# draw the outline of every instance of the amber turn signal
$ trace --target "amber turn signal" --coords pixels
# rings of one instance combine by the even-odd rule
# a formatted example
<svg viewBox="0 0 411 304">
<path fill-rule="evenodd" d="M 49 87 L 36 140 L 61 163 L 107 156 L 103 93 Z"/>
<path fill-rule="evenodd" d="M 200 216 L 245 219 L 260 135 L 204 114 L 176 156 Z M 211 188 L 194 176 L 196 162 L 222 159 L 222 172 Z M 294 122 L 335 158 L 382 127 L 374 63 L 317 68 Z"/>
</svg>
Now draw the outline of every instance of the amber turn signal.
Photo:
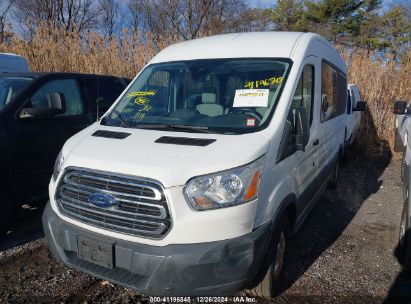
<svg viewBox="0 0 411 304">
<path fill-rule="evenodd" d="M 254 174 L 254 175 L 246 193 L 244 197 L 245 200 L 250 200 L 254 198 L 257 195 L 260 177 L 261 173 L 260 170 L 257 170 Z"/>
</svg>

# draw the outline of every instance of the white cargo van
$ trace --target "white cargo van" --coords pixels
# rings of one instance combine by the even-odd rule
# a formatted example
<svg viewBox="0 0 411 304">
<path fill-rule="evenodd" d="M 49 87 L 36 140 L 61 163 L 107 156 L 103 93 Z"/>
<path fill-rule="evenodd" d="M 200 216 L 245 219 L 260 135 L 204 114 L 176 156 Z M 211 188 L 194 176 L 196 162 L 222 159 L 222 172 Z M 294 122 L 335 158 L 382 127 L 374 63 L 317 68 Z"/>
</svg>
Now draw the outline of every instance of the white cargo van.
<svg viewBox="0 0 411 304">
<path fill-rule="evenodd" d="M 339 170 L 339 161 L 343 150 L 347 94 L 346 65 L 337 52 L 328 42 L 316 34 L 288 32 L 260 32 L 222 35 L 178 43 L 163 50 L 149 62 L 100 121 L 82 131 L 67 141 L 58 157 L 49 187 L 50 199 L 43 216 L 43 224 L 52 254 L 68 265 L 150 295 L 231 295 L 240 289 L 257 287 L 257 294 L 267 297 L 275 295 L 285 258 L 295 253 L 286 251 L 289 236 L 298 229 L 327 185 L 336 186 Z"/>
<path fill-rule="evenodd" d="M 0 73 L 3 72 L 29 72 L 29 65 L 27 59 L 22 56 L 14 54 L 8 53 L 0 53 Z"/>
<path fill-rule="evenodd" d="M 359 89 L 357 85 L 353 84 L 349 84 L 348 87 L 347 98 L 348 96 L 347 107 L 347 122 L 346 129 L 347 127 L 346 134 L 346 150 L 350 147 L 354 141 L 358 133 L 362 117 L 362 111 L 364 111 L 366 106 L 364 101 L 362 101 Z"/>
</svg>

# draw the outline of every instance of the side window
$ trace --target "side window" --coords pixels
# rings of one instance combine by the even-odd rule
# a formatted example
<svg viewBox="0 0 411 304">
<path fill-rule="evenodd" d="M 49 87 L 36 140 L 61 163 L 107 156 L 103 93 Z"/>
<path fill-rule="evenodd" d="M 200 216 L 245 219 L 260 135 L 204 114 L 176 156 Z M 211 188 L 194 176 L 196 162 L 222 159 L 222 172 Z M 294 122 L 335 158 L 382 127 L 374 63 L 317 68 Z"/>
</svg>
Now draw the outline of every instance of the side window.
<svg viewBox="0 0 411 304">
<path fill-rule="evenodd" d="M 59 93 L 63 94 L 66 103 L 65 112 L 55 116 L 70 116 L 79 115 L 84 113 L 84 109 L 79 89 L 77 83 L 74 79 L 62 79 L 60 80 L 56 80 L 50 81 L 45 84 L 38 89 L 32 96 L 28 105 L 25 106 L 28 108 L 48 108 L 48 100 L 47 95 L 50 93 Z M 30 117 L 29 113 L 23 112 L 20 115 L 20 117 Z"/>
<path fill-rule="evenodd" d="M 291 104 L 290 110 L 288 114 L 278 154 L 277 161 L 278 162 L 284 159 L 293 154 L 297 151 L 295 145 L 295 140 L 297 133 L 296 121 L 295 116 L 295 110 L 301 108 L 305 108 L 310 123 L 311 125 L 312 119 L 312 114 L 314 95 L 314 74 L 314 66 L 310 65 L 306 65 L 303 70 L 298 82 Z"/>
<path fill-rule="evenodd" d="M 322 123 L 342 114 L 346 112 L 347 94 L 347 85 L 346 76 L 340 72 L 335 69 L 325 62 L 322 62 L 322 75 L 321 98 L 321 112 L 320 119 Z"/>
<path fill-rule="evenodd" d="M 97 101 L 99 104 L 99 113 L 103 113 L 108 110 L 117 98 L 122 92 L 124 88 L 119 82 L 114 80 L 100 79 L 83 79 L 86 89 L 88 97 L 88 105 L 91 113 L 96 113 L 97 109 Z"/>
<path fill-rule="evenodd" d="M 304 68 L 299 80 L 298 85 L 293 97 L 291 109 L 301 108 L 301 107 L 305 108 L 311 123 L 312 121 L 312 108 L 314 96 L 314 67 L 311 65 L 306 65 Z"/>
</svg>

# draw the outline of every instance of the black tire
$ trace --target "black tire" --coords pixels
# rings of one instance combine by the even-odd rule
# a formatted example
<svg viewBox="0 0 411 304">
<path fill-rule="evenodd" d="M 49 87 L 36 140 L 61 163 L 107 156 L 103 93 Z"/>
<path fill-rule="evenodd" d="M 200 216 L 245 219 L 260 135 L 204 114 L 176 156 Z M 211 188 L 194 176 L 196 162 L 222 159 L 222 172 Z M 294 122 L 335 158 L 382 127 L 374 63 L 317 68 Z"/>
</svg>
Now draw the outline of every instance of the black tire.
<svg viewBox="0 0 411 304">
<path fill-rule="evenodd" d="M 0 191 L 0 205 L 2 209 L 0 213 L 0 239 L 2 239 L 6 232 L 9 225 L 11 221 L 12 211 L 12 206 L 11 201 L 7 195 Z"/>
<path fill-rule="evenodd" d="M 350 159 L 351 154 L 349 140 L 348 143 L 346 143 L 345 147 L 344 152 L 341 163 L 342 163 L 343 166 L 346 166 L 348 163 Z"/>
<path fill-rule="evenodd" d="M 271 244 L 273 250 L 270 253 L 273 259 L 270 263 L 270 265 L 264 277 L 260 283 L 252 289 L 248 291 L 248 294 L 262 298 L 271 299 L 279 295 L 281 292 L 280 284 L 285 263 L 287 246 L 290 233 L 288 216 L 284 216 L 273 232 L 273 236 Z"/>
<path fill-rule="evenodd" d="M 405 180 L 405 165 L 406 167 L 405 158 L 406 152 L 404 152 L 402 153 L 401 162 L 401 182 L 404 182 Z"/>
<path fill-rule="evenodd" d="M 337 160 L 334 166 L 333 172 L 331 177 L 329 180 L 328 184 L 328 188 L 333 190 L 337 188 L 340 174 L 340 160 L 338 157 Z"/>
<path fill-rule="evenodd" d="M 409 195 L 407 192 L 406 195 L 402 212 L 401 219 L 399 235 L 398 250 L 398 255 L 399 261 L 402 267 L 405 272 L 411 272 L 411 246 L 410 231 L 409 210 L 410 206 L 409 205 Z"/>
</svg>

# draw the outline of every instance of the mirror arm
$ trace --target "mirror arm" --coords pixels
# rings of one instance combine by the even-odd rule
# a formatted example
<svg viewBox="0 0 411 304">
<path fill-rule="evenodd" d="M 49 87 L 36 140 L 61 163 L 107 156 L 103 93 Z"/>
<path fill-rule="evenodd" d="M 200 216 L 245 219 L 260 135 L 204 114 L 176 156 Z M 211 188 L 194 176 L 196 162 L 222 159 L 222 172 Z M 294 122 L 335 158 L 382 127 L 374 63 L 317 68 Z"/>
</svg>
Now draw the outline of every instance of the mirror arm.
<svg viewBox="0 0 411 304">
<path fill-rule="evenodd" d="M 304 152 L 305 152 L 305 147 L 306 145 L 304 141 L 304 135 L 294 135 L 295 148 L 297 151 L 300 150 Z"/>
</svg>

